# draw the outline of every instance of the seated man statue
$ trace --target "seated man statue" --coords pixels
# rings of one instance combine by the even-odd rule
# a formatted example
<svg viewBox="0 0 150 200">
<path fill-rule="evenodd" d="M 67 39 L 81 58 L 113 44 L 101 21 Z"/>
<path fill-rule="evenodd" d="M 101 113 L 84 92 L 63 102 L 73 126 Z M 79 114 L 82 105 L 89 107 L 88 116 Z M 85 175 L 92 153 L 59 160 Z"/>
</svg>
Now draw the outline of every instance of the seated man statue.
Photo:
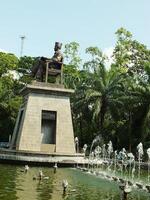
<svg viewBox="0 0 150 200">
<path fill-rule="evenodd" d="M 37 78 L 42 82 L 43 82 L 44 76 L 45 73 L 46 75 L 46 65 L 48 62 L 48 68 L 50 69 L 63 70 L 61 69 L 63 62 L 63 56 L 60 50 L 62 46 L 62 43 L 56 42 L 55 43 L 54 52 L 55 50 L 53 57 L 51 59 L 44 57 L 38 57 L 38 59 L 37 59 L 35 64 L 32 68 L 31 70 L 32 74 L 32 76 Z M 59 74 L 57 73 L 54 75 L 56 76 Z"/>
</svg>

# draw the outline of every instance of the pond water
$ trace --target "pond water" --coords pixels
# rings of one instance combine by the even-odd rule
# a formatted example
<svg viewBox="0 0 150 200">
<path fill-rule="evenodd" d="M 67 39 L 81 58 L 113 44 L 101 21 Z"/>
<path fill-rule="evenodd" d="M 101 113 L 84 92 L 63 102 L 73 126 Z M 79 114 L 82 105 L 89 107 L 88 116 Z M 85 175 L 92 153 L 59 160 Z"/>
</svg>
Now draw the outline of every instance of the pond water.
<svg viewBox="0 0 150 200">
<path fill-rule="evenodd" d="M 80 171 L 75 169 L 65 168 L 58 168 L 57 173 L 54 173 L 52 168 L 44 167 L 30 167 L 29 171 L 26 173 L 23 172 L 25 166 L 4 165 L 0 165 L 0 200 L 51 200 L 51 199 L 55 200 L 59 200 L 63 199 L 68 200 L 121 200 L 121 192 L 119 188 L 117 183 L 106 180 L 100 178 Z M 128 196 L 128 200 L 150 200 L 150 194 L 145 192 L 136 190 L 131 192 Z M 39 171 L 41 168 L 45 176 L 50 178 L 41 181 L 37 180 L 33 180 L 33 177 L 38 176 Z M 63 179 L 67 179 L 69 186 L 66 195 L 63 195 L 62 183 Z"/>
</svg>

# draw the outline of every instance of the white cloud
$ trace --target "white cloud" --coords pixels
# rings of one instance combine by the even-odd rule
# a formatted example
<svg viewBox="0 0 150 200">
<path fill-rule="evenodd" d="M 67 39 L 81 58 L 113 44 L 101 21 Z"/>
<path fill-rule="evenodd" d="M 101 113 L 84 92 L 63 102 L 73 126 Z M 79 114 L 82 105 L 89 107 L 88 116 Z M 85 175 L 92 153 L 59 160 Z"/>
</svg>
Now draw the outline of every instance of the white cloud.
<svg viewBox="0 0 150 200">
<path fill-rule="evenodd" d="M 0 52 L 9 53 L 9 52 L 5 50 L 0 48 Z"/>
<path fill-rule="evenodd" d="M 108 69 L 110 69 L 111 64 L 114 62 L 112 57 L 114 49 L 114 47 L 107 47 L 109 48 L 105 48 L 103 51 L 103 53 L 107 58 L 106 62 L 105 62 L 107 70 Z"/>
</svg>

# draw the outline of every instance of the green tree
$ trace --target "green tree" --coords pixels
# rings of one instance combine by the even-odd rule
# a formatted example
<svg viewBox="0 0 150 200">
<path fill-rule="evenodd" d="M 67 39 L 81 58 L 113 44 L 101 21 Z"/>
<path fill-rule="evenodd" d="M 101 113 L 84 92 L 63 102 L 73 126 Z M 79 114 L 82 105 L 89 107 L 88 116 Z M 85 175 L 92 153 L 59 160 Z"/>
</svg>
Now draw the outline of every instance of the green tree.
<svg viewBox="0 0 150 200">
<path fill-rule="evenodd" d="M 82 60 L 81 59 L 79 55 L 79 44 L 75 42 L 71 42 L 71 43 L 65 45 L 64 54 L 64 58 L 65 62 L 63 70 L 64 82 L 65 87 L 75 89 L 78 82 L 79 82 L 80 76 L 80 68 Z"/>
<path fill-rule="evenodd" d="M 18 81 L 14 79 L 17 77 L 17 73 L 16 72 L 18 68 L 18 58 L 12 54 L 0 53 L 0 99 L 0 140 L 4 140 L 7 141 L 10 133 L 11 134 L 12 134 L 13 128 L 17 114 L 18 109 L 20 105 L 21 99 L 18 95 L 17 97 L 17 90 L 16 90 L 18 82 Z"/>
<path fill-rule="evenodd" d="M 76 68 L 79 68 L 82 61 L 79 55 L 79 47 L 80 47 L 78 43 L 76 42 L 72 42 L 70 43 L 65 45 L 64 53 L 65 61 L 67 62 L 66 64 Z"/>
<path fill-rule="evenodd" d="M 124 141 L 128 139 L 129 150 L 131 150 L 131 143 L 133 147 L 140 141 L 144 141 L 145 136 L 143 136 L 148 134 L 142 131 L 146 130 L 146 126 L 148 118 L 145 116 L 148 116 L 149 104 L 145 97 L 148 99 L 148 85 L 148 77 L 147 73 L 146 68 L 148 69 L 150 64 L 150 52 L 145 45 L 142 44 L 137 41 L 132 39 L 132 34 L 124 28 L 119 28 L 116 33 L 117 37 L 117 43 L 114 51 L 114 55 L 115 62 L 112 67 L 114 71 L 118 71 L 120 73 L 124 72 L 124 82 L 122 86 L 122 90 L 123 92 L 119 99 L 122 103 L 122 109 L 120 109 L 119 121 L 121 121 L 124 123 L 121 123 L 122 130 L 126 130 L 127 136 Z M 123 134 L 119 136 L 122 137 Z"/>
<path fill-rule="evenodd" d="M 117 39 L 117 43 L 114 50 L 114 54 L 115 64 L 117 68 L 124 68 L 130 75 L 134 74 L 134 77 L 136 73 L 137 75 L 145 78 L 145 75 L 144 70 L 145 66 L 149 64 L 150 60 L 150 52 L 145 45 L 142 44 L 132 38 L 132 34 L 130 32 L 123 28 L 119 28 L 116 33 Z"/>
<path fill-rule="evenodd" d="M 33 79 L 30 74 L 31 74 L 31 69 L 34 64 L 36 60 L 36 58 L 28 56 L 23 56 L 25 57 L 21 57 L 19 60 L 18 65 L 18 69 L 17 69 L 19 76 L 19 80 L 21 84 L 20 85 L 22 88 L 22 84 L 30 83 Z"/>
<path fill-rule="evenodd" d="M 1 77 L 9 73 L 14 70 L 16 70 L 18 62 L 18 58 L 12 54 L 8 53 L 9 54 L 1 52 L 0 53 L 0 77 Z"/>
</svg>

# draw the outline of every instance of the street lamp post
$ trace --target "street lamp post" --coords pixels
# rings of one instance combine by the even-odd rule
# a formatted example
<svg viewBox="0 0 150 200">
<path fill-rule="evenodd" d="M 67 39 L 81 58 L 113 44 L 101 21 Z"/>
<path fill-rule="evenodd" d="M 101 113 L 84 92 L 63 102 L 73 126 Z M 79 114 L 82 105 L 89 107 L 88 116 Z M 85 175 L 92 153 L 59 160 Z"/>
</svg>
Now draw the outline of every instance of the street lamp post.
<svg viewBox="0 0 150 200">
<path fill-rule="evenodd" d="M 24 41 L 26 37 L 23 35 L 19 37 L 21 38 L 21 44 L 20 57 L 22 57 L 23 53 Z"/>
</svg>

